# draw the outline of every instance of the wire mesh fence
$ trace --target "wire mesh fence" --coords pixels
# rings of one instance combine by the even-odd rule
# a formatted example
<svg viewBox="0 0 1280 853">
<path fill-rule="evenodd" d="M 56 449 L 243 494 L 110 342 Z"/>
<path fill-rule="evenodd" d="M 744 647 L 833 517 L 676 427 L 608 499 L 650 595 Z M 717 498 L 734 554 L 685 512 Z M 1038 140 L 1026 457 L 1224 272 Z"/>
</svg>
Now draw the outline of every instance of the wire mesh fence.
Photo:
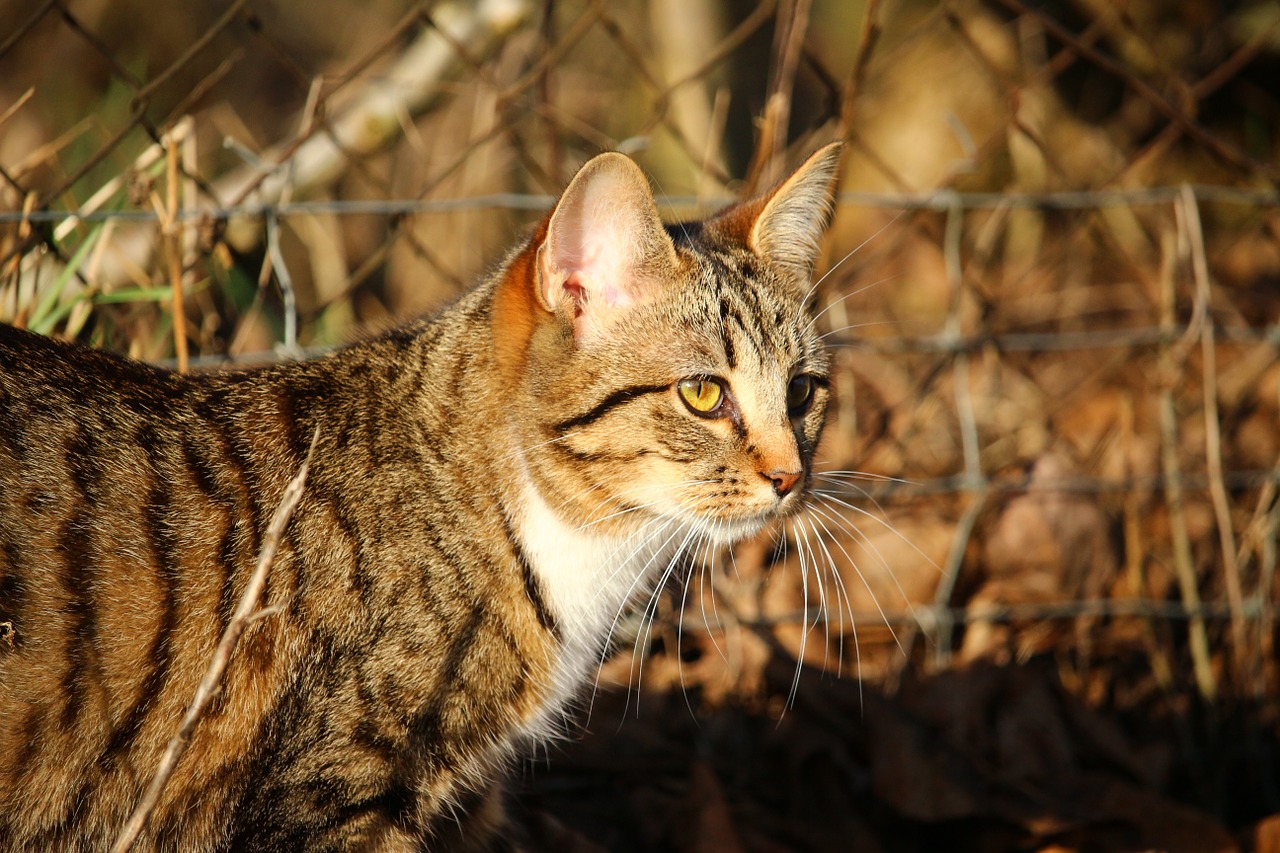
<svg viewBox="0 0 1280 853">
<path fill-rule="evenodd" d="M 601 148 L 631 152 L 652 176 L 666 213 L 688 217 L 767 186 L 803 153 L 834 137 L 848 140 L 839 206 L 815 298 L 836 360 L 836 410 L 826 436 L 815 513 L 767 541 L 705 560 L 675 609 L 658 622 L 712 648 L 758 629 L 810 663 L 893 683 L 906 668 L 1059 654 L 1082 683 L 1121 677 L 1097 662 L 1136 653 L 1162 689 L 1221 702 L 1275 697 L 1276 540 L 1280 514 L 1280 201 L 1276 188 L 1280 17 L 1264 6 L 1232 11 L 1173 3 L 892 2 L 507 0 L 294 4 L 249 0 L 199 6 L 11 0 L 0 37 L 0 320 L 186 368 L 314 353 L 449 300 L 498 258 L 512 236 L 543 213 L 576 165 Z M 734 683 L 742 669 L 706 653 L 677 677 Z"/>
</svg>

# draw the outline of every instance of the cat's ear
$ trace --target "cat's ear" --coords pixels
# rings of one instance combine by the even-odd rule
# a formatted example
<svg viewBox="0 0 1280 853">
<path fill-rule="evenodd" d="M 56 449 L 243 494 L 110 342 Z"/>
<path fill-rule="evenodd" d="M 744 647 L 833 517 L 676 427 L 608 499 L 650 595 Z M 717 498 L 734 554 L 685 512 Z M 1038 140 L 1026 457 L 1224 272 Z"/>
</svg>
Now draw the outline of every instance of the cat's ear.
<svg viewBox="0 0 1280 853">
<path fill-rule="evenodd" d="M 814 153 L 788 178 L 772 190 L 752 229 L 749 242 L 754 250 L 784 267 L 806 282 L 810 276 L 833 212 L 834 192 L 841 149 L 841 143 L 831 143 Z"/>
<path fill-rule="evenodd" d="M 842 144 L 837 142 L 823 147 L 810 156 L 794 173 L 761 197 L 729 210 L 717 218 L 722 231 L 745 243 L 758 254 L 777 264 L 802 281 L 808 281 L 819 253 L 823 236 L 830 222 L 834 206 L 834 193 Z"/>
<path fill-rule="evenodd" d="M 637 165 L 626 156 L 612 152 L 599 155 L 582 167 L 567 187 L 550 216 L 543 241 L 537 252 L 537 292 L 542 305 L 552 312 L 567 304 L 572 307 L 575 337 L 581 342 L 600 334 L 623 310 L 644 300 L 670 279 L 677 264 L 675 247 L 663 226 L 646 178 Z"/>
</svg>

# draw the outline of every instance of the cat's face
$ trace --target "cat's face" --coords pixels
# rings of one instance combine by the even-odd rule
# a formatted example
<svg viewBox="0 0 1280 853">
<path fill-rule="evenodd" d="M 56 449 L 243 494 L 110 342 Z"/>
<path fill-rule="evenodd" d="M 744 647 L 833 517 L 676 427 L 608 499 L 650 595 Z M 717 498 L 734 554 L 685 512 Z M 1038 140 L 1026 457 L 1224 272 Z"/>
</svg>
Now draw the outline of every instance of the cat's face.
<svg viewBox="0 0 1280 853">
<path fill-rule="evenodd" d="M 529 428 L 524 438 L 524 460 L 539 490 L 561 514 L 583 528 L 628 535 L 663 521 L 721 543 L 756 532 L 768 519 L 791 512 L 803 503 L 829 400 L 829 362 L 807 307 L 807 270 L 825 219 L 833 156 L 809 164 L 771 196 L 707 221 L 662 228 L 644 185 L 639 224 L 619 209 L 619 197 L 636 190 L 625 174 L 596 178 L 597 200 L 575 198 L 576 179 L 560 203 L 538 258 L 550 318 L 533 331 L 528 347 L 527 398 Z M 575 202 L 582 217 L 557 241 L 557 215 Z M 787 234 L 761 232 L 761 227 L 795 231 Z M 785 249 L 768 251 L 784 240 Z"/>
<path fill-rule="evenodd" d="M 581 492 L 574 501 L 596 518 L 617 513 L 633 515 L 632 523 L 657 515 L 680 518 L 717 540 L 733 540 L 754 531 L 771 515 L 792 510 L 802 500 L 826 412 L 828 385 L 828 361 L 794 285 L 772 270 L 741 253 L 709 255 L 704 247 L 680 252 L 688 259 L 688 276 L 655 301 L 639 308 L 614 326 L 606 339 L 574 351 L 565 372 L 585 379 L 578 402 L 591 406 L 622 389 L 645 389 L 591 422 L 579 422 L 555 435 L 555 452 L 576 464 L 565 475 Z"/>
</svg>

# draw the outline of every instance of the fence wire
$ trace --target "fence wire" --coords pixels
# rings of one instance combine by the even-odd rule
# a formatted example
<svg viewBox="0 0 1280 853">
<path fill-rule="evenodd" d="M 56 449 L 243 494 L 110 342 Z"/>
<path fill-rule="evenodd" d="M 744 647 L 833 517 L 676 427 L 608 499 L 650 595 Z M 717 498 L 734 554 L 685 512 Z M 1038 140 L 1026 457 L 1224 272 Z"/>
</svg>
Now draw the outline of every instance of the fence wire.
<svg viewBox="0 0 1280 853">
<path fill-rule="evenodd" d="M 1279 16 L 1248 18 L 1161 2 L 1123 10 L 1067 3 L 1059 17 L 1018 2 L 654 0 L 626 5 L 587 0 L 279 4 L 241 0 L 201 8 L 15 0 L 0 39 L 0 320 L 184 368 L 312 353 L 441 304 L 482 273 L 515 234 L 545 211 L 576 165 L 603 148 L 632 153 L 652 176 L 664 211 L 690 217 L 771 185 L 805 152 L 834 137 L 848 141 L 837 213 L 816 298 L 836 362 L 836 404 L 824 447 L 815 515 L 779 533 L 781 546 L 751 546 L 721 560 L 739 588 L 707 585 L 684 606 L 727 615 L 698 629 L 713 636 L 729 623 L 771 627 L 800 654 L 798 629 L 825 649 L 858 628 L 873 646 L 875 625 L 892 627 L 882 668 L 864 654 L 861 675 L 1106 644 L 1142 653 L 1206 697 L 1274 692 L 1276 536 L 1280 521 L 1280 163 Z M 787 568 L 822 570 L 829 582 L 820 594 Z M 1068 639 L 1040 627 L 1064 619 L 1078 628 Z"/>
</svg>

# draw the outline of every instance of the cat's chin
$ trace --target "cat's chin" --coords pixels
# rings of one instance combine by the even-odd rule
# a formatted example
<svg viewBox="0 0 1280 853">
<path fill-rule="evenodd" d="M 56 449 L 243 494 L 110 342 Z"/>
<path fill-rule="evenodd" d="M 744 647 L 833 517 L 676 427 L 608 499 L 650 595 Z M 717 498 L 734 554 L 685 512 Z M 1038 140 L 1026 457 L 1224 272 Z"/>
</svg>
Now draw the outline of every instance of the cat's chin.
<svg viewBox="0 0 1280 853">
<path fill-rule="evenodd" d="M 803 510 L 803 502 L 791 497 L 772 506 L 753 512 L 728 517 L 722 516 L 710 516 L 691 512 L 687 521 L 701 536 L 719 546 L 729 546 L 757 535 L 772 523 L 781 522 Z"/>
<path fill-rule="evenodd" d="M 775 512 L 732 519 L 698 517 L 692 526 L 701 536 L 718 546 L 730 546 L 759 534 L 770 522 L 779 518 Z"/>
</svg>

